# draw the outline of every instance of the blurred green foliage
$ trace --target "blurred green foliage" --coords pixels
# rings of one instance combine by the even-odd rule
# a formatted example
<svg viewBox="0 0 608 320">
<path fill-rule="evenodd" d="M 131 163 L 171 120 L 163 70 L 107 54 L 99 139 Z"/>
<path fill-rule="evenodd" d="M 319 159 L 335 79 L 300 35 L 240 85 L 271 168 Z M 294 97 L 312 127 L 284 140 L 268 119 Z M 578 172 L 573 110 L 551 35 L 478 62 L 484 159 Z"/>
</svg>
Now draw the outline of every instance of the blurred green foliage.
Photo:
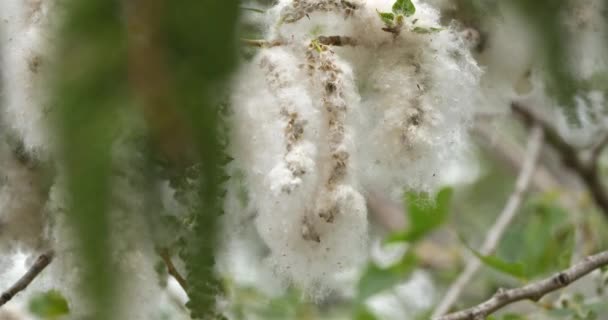
<svg viewBox="0 0 608 320">
<path fill-rule="evenodd" d="M 58 63 L 52 89 L 62 152 L 60 156 L 65 162 L 62 168 L 66 170 L 69 202 L 68 216 L 78 237 L 82 260 L 86 263 L 83 273 L 83 289 L 96 304 L 96 308 L 90 312 L 98 319 L 109 319 L 115 304 L 113 300 L 116 274 L 110 262 L 109 225 L 107 212 L 110 186 L 111 160 L 111 145 L 121 127 L 117 115 L 121 108 L 129 107 L 128 99 L 126 46 L 125 35 L 122 25 L 121 2 L 114 0 L 102 0 L 80 1 L 66 1 L 66 15 L 60 30 L 61 37 L 58 52 Z"/>
<path fill-rule="evenodd" d="M 215 272 L 215 253 L 218 227 L 216 221 L 223 209 L 223 193 L 222 184 L 227 178 L 224 174 L 223 167 L 227 158 L 224 153 L 226 138 L 220 135 L 218 126 L 221 121 L 217 91 L 235 66 L 236 61 L 237 43 L 235 37 L 239 10 L 238 1 L 207 1 L 191 0 L 167 4 L 162 21 L 167 50 L 168 62 L 177 91 L 177 106 L 186 118 L 195 138 L 195 146 L 200 163 L 199 192 L 200 201 L 195 208 L 192 233 L 182 257 L 186 264 L 189 301 L 187 305 L 193 317 L 205 319 L 222 318 L 214 311 L 218 294 L 222 289 L 222 285 Z"/>
<path fill-rule="evenodd" d="M 187 268 L 189 307 L 194 318 L 214 318 L 217 295 L 221 290 L 221 284 L 214 272 L 214 253 L 216 246 L 216 219 L 221 213 L 223 189 L 221 183 L 227 179 L 223 174 L 225 139 L 219 130 L 221 108 L 218 92 L 236 64 L 238 1 L 185 1 L 175 2 L 162 0 L 128 6 L 122 1 L 111 0 L 71 1 L 64 3 L 66 15 L 60 30 L 59 57 L 71 57 L 58 60 L 52 91 L 56 114 L 56 127 L 61 139 L 61 158 L 65 160 L 69 201 L 68 216 L 80 241 L 80 256 L 86 263 L 82 277 L 83 289 L 96 306 L 91 312 L 93 319 L 110 319 L 117 304 L 114 299 L 117 280 L 120 276 L 111 262 L 108 215 L 110 184 L 112 169 L 112 146 L 125 124 L 120 121 L 139 104 L 153 136 L 171 131 L 184 132 L 191 136 L 184 140 L 194 143 L 178 150 L 183 141 L 167 138 L 169 147 L 161 145 L 157 149 L 164 151 L 176 150 L 194 155 L 192 159 L 183 159 L 184 155 L 165 154 L 166 166 L 176 167 L 175 171 L 195 171 L 198 198 L 191 213 L 191 231 L 185 241 L 182 256 Z M 142 45 L 131 43 L 138 37 L 128 36 L 128 28 L 139 28 L 152 51 L 145 52 Z M 163 79 L 157 79 L 137 73 L 161 75 Z M 164 137 L 154 139 L 162 145 Z M 164 105 L 153 105 L 160 99 Z"/>
<path fill-rule="evenodd" d="M 567 55 L 568 38 L 568 34 L 565 30 L 562 17 L 567 5 L 567 0 L 539 0 L 535 1 L 521 0 L 512 1 L 512 3 L 530 24 L 537 36 L 539 52 L 544 59 L 546 70 L 546 74 L 545 81 L 550 94 L 556 98 L 560 106 L 565 107 L 568 115 L 572 121 L 577 121 L 574 109 L 574 97 L 578 90 L 578 84 L 572 73 Z"/>
<path fill-rule="evenodd" d="M 51 320 L 59 319 L 60 317 L 68 315 L 70 311 L 67 301 L 60 292 L 53 290 L 47 292 L 34 295 L 29 302 L 29 311 L 34 315 L 42 319 Z"/>
<path fill-rule="evenodd" d="M 410 225 L 408 229 L 402 232 L 397 233 L 389 237 L 389 242 L 400 242 L 398 241 L 414 242 L 419 240 L 430 232 L 443 224 L 448 216 L 453 192 L 452 188 L 445 188 L 440 190 L 433 200 L 427 193 L 423 193 L 408 191 L 405 196 L 406 211 Z"/>
<path fill-rule="evenodd" d="M 369 264 L 359 281 L 357 288 L 357 299 L 361 304 L 368 298 L 387 289 L 391 288 L 396 285 L 407 279 L 411 273 L 417 266 L 417 261 L 416 257 L 410 250 L 396 263 L 386 268 L 382 268 L 378 266 L 373 262 Z"/>
<path fill-rule="evenodd" d="M 466 239 L 462 238 L 465 245 L 484 265 L 517 278 L 523 281 L 565 268 L 570 265 L 570 260 L 574 246 L 574 225 L 568 220 L 569 214 L 555 205 L 555 199 L 550 196 L 546 196 L 542 198 L 533 200 L 519 219 L 509 227 L 499 246 L 497 255 L 483 255 L 466 244 Z"/>
<path fill-rule="evenodd" d="M 497 255 L 504 257 L 511 261 L 517 261 L 524 266 L 524 276 L 528 279 L 546 275 L 569 266 L 574 246 L 574 225 L 570 219 L 571 215 L 563 209 L 557 206 L 555 198 L 550 196 L 535 198 L 530 201 L 520 216 L 507 231 L 497 251 Z"/>
<path fill-rule="evenodd" d="M 293 291 L 280 298 L 270 298 L 251 288 L 242 288 L 218 278 L 214 271 L 217 242 L 217 219 L 222 213 L 223 183 L 227 180 L 223 168 L 230 159 L 225 154 L 227 134 L 223 125 L 225 82 L 237 64 L 238 44 L 235 38 L 238 33 L 239 1 L 186 0 L 178 2 L 159 0 L 153 28 L 153 48 L 159 50 L 166 89 L 165 106 L 177 114 L 177 122 L 191 138 L 192 144 L 186 146 L 193 159 L 184 163 L 171 163 L 170 157 L 161 160 L 163 166 L 174 174 L 178 192 L 194 192 L 196 201 L 190 202 L 186 194 L 182 200 L 193 208 L 182 220 L 172 217 L 166 219 L 167 230 L 188 230 L 176 236 L 176 242 L 163 244 L 179 253 L 185 264 L 189 298 L 188 307 L 193 318 L 211 319 L 223 317 L 214 308 L 226 285 L 232 291 L 231 310 L 237 319 L 247 319 L 252 312 L 262 319 L 317 319 L 323 316 L 319 306 L 302 302 L 298 293 Z M 139 88 L 132 84 L 129 45 L 124 2 L 116 0 L 67 0 L 65 4 L 66 18 L 60 29 L 59 57 L 71 57 L 58 60 L 57 71 L 52 87 L 56 126 L 61 138 L 63 168 L 67 173 L 70 202 L 68 216 L 80 240 L 82 261 L 86 263 L 83 276 L 84 290 L 96 305 L 93 319 L 110 319 L 114 311 L 117 282 L 120 278 L 111 262 L 108 213 L 112 165 L 112 144 L 125 127 L 124 114 L 150 102 L 137 100 Z M 543 197 L 532 200 L 507 233 L 495 255 L 483 256 L 474 252 L 486 266 L 523 280 L 537 277 L 567 266 L 571 258 L 574 242 L 574 229 L 569 213 L 556 206 L 555 198 Z M 564 47 L 567 42 L 557 13 L 564 8 L 565 1 L 534 1 L 519 0 L 512 2 L 526 17 L 538 34 L 546 64 L 548 87 L 563 106 L 572 106 L 574 96 L 579 88 L 606 88 L 604 73 L 584 83 L 575 82 L 567 67 Z M 460 232 L 476 234 L 494 218 L 485 212 L 497 212 L 506 193 L 511 190 L 512 181 L 502 168 L 491 167 L 489 176 L 481 178 L 456 204 L 471 216 L 453 218 L 454 225 Z M 452 188 L 444 188 L 436 195 L 409 191 L 404 197 L 409 228 L 388 236 L 388 242 L 407 242 L 414 245 L 447 222 L 454 197 Z M 367 264 L 358 282 L 354 299 L 337 307 L 357 320 L 377 319 L 365 306 L 366 300 L 403 282 L 421 265 L 413 250 L 409 251 L 392 266 L 383 268 L 372 262 Z M 30 310 L 39 317 L 51 319 L 69 312 L 67 304 L 59 292 L 51 291 L 30 301 Z M 606 309 L 583 299 L 574 299 L 567 307 L 547 311 L 552 317 L 590 319 Z M 416 11 L 412 1 L 397 0 L 392 7 L 393 12 L 379 13 L 385 24 L 393 26 L 397 15 L 410 16 Z M 468 1 L 472 12 L 490 10 L 492 2 Z M 592 233 L 599 235 L 605 226 L 589 220 Z M 493 318 L 511 320 L 525 318 L 514 313 Z M 602 247 L 608 240 L 604 236 L 597 239 L 596 247 Z M 248 202 L 247 190 L 243 188 L 240 195 L 243 203 Z M 438 31 L 433 29 L 419 29 L 420 33 Z M 158 265 L 159 273 L 166 278 L 165 270 Z M 260 9 L 245 9 L 261 15 Z M 149 124 L 151 137 L 154 126 Z"/>
<path fill-rule="evenodd" d="M 508 262 L 497 257 L 493 255 L 484 255 L 480 253 L 472 248 L 468 247 L 473 253 L 477 258 L 481 260 L 483 264 L 501 272 L 505 273 L 518 278 L 522 280 L 526 280 L 526 276 L 525 265 L 521 262 Z"/>
</svg>

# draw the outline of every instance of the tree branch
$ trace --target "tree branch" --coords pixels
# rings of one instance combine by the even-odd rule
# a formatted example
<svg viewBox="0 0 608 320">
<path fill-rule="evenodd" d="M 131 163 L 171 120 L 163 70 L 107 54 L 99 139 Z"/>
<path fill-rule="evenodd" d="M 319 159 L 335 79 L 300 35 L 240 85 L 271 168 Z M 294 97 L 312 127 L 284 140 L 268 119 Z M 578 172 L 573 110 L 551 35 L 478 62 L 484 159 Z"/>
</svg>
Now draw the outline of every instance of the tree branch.
<svg viewBox="0 0 608 320">
<path fill-rule="evenodd" d="M 354 46 L 358 44 L 355 39 L 351 37 L 347 36 L 341 36 L 335 35 L 333 36 L 319 36 L 316 40 L 321 44 L 329 46 Z M 248 46 L 256 47 L 261 48 L 269 48 L 278 46 L 282 46 L 287 44 L 287 42 L 280 40 L 249 39 L 248 39 L 241 39 L 242 43 Z"/>
<path fill-rule="evenodd" d="M 519 114 L 526 124 L 537 123 L 542 127 L 545 133 L 547 142 L 558 152 L 564 164 L 580 177 L 587 187 L 594 201 L 604 216 L 608 219 L 608 194 L 601 180 L 596 163 L 593 159 L 590 163 L 584 163 L 580 157 L 577 149 L 565 141 L 554 128 L 550 124 L 540 117 L 532 112 L 529 108 L 517 103 L 512 103 L 512 109 L 515 113 Z"/>
<path fill-rule="evenodd" d="M 499 289 L 492 298 L 474 307 L 438 318 L 436 320 L 472 320 L 483 319 L 497 310 L 515 302 L 523 300 L 528 300 L 537 301 L 545 295 L 549 293 L 565 287 L 591 272 L 595 270 L 608 265 L 608 250 L 598 254 L 587 257 L 582 261 L 563 271 L 559 272 L 548 278 L 540 281 L 529 284 L 520 288 L 508 289 Z"/>
<path fill-rule="evenodd" d="M 493 253 L 507 228 L 517 213 L 520 206 L 523 201 L 524 195 L 529 186 L 539 158 L 543 143 L 544 138 L 543 131 L 540 126 L 536 125 L 533 129 L 529 139 L 526 153 L 524 163 L 517 179 L 515 188 L 513 192 L 510 196 L 504 208 L 498 217 L 495 223 L 488 232 L 485 240 L 480 250 L 480 254 L 488 255 Z M 480 260 L 475 257 L 470 257 L 465 266 L 464 270 L 456 280 L 451 285 L 443 299 L 438 305 L 433 313 L 432 318 L 437 318 L 449 311 L 452 306 L 457 300 L 466 286 L 472 279 L 481 266 Z"/>
<path fill-rule="evenodd" d="M 168 249 L 160 249 L 159 252 L 160 257 L 161 257 L 165 264 L 167 268 L 168 273 L 174 278 L 175 278 L 182 288 L 187 292 L 188 286 L 188 285 L 184 277 L 182 277 L 173 263 L 169 252 Z"/>
<path fill-rule="evenodd" d="M 522 168 L 525 157 L 525 147 L 516 142 L 496 134 L 496 128 L 483 119 L 479 119 L 472 131 L 474 138 L 479 141 L 480 147 L 486 151 L 492 158 L 497 160 L 513 172 L 518 173 Z M 569 186 L 564 186 L 562 181 L 560 181 L 548 167 L 539 162 L 531 180 L 531 191 L 546 191 L 566 188 Z"/>
<path fill-rule="evenodd" d="M 254 39 L 241 38 L 241 42 L 245 45 L 254 47 L 263 48 L 268 48 L 277 46 L 281 46 L 285 44 L 283 41 L 277 40 Z"/>
<path fill-rule="evenodd" d="M 52 262 L 54 256 L 54 252 L 52 250 L 39 256 L 35 262 L 27 272 L 11 287 L 0 296 L 0 307 L 4 305 L 20 292 L 26 289 L 31 282 Z"/>
</svg>

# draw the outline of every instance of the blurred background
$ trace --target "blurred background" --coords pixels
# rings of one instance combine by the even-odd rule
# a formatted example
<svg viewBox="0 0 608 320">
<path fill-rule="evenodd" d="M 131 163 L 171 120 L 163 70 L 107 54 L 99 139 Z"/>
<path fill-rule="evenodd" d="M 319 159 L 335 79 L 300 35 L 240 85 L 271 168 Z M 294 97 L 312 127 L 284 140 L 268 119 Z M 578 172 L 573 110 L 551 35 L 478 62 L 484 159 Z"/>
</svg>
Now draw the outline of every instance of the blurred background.
<svg viewBox="0 0 608 320">
<path fill-rule="evenodd" d="M 0 293 L 7 292 L 44 254 L 53 257 L 28 287 L 0 307 L 0 320 L 41 319 L 344 319 L 371 320 L 426 319 L 470 307 L 491 297 L 500 288 L 518 287 L 546 277 L 608 247 L 608 103 L 608 2 L 603 0 L 442 0 L 412 1 L 414 6 L 433 6 L 441 15 L 441 25 L 460 38 L 482 70 L 474 114 L 466 124 L 468 146 L 443 165 L 438 173 L 441 187 L 430 190 L 408 189 L 396 196 L 367 187 L 368 248 L 360 265 L 335 275 L 339 287 L 317 300 L 286 284 L 264 262 L 270 251 L 258 234 L 254 222 L 256 212 L 245 170 L 234 165 L 230 139 L 239 124 L 232 120 L 235 110 L 231 103 L 231 84 L 239 70 L 269 46 L 269 20 L 275 1 L 57 0 L 2 0 L 0 7 L 0 110 Z M 552 292 L 536 302 L 520 302 L 499 310 L 492 319 L 608 319 L 608 268 L 600 269 L 561 291 Z M 400 1 L 376 1 L 388 7 Z M 307 1 L 319 4 L 345 1 Z"/>
</svg>

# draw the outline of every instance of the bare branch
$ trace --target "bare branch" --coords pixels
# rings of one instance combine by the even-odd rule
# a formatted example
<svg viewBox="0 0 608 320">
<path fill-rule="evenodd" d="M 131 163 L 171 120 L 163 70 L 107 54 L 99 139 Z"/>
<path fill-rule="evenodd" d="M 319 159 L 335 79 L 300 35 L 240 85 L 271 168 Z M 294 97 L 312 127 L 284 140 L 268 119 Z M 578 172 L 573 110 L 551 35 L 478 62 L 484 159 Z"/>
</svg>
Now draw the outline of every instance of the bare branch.
<svg viewBox="0 0 608 320">
<path fill-rule="evenodd" d="M 510 196 L 504 208 L 498 217 L 495 223 L 488 232 L 485 240 L 480 250 L 480 254 L 488 255 L 493 253 L 507 228 L 517 213 L 520 206 L 523 200 L 525 193 L 529 186 L 537 164 L 543 144 L 543 131 L 540 126 L 535 126 L 532 131 L 529 139 L 527 149 L 523 166 L 517 179 L 515 188 L 513 192 Z M 465 266 L 464 270 L 456 280 L 451 285 L 446 294 L 433 313 L 432 318 L 437 318 L 449 311 L 452 306 L 457 300 L 466 286 L 472 279 L 481 266 L 479 259 L 475 257 L 470 257 Z"/>
<path fill-rule="evenodd" d="M 255 47 L 263 48 L 267 48 L 284 45 L 284 42 L 283 42 L 279 40 L 274 40 L 254 39 L 250 39 L 242 38 L 241 41 L 244 45 Z"/>
<path fill-rule="evenodd" d="M 608 250 L 598 254 L 584 258 L 584 260 L 565 270 L 557 273 L 546 279 L 526 285 L 520 288 L 508 289 L 500 289 L 488 300 L 474 307 L 441 317 L 436 318 L 436 320 L 471 320 L 484 319 L 495 311 L 515 302 L 523 300 L 539 301 L 544 295 L 565 287 L 591 272 L 595 270 L 608 265 Z"/>
<path fill-rule="evenodd" d="M 169 252 L 166 248 L 164 249 L 160 249 L 159 252 L 160 257 L 162 258 L 167 268 L 168 273 L 174 278 L 175 278 L 180 285 L 184 290 L 185 291 L 187 291 L 188 287 L 188 285 L 184 277 L 182 277 L 173 263 Z"/>
<path fill-rule="evenodd" d="M 332 36 L 319 36 L 317 39 L 320 43 L 325 45 L 332 46 L 353 46 L 357 45 L 357 41 L 353 38 L 348 36 L 339 36 L 336 35 Z"/>
<path fill-rule="evenodd" d="M 331 46 L 354 46 L 358 44 L 355 39 L 351 37 L 347 36 L 341 36 L 335 35 L 333 36 L 319 36 L 316 40 L 321 44 Z M 241 39 L 242 43 L 248 46 L 256 47 L 261 48 L 269 48 L 273 47 L 286 45 L 287 43 L 281 40 L 275 40 L 253 39 L 246 39 Z"/>
<path fill-rule="evenodd" d="M 553 127 L 547 122 L 532 112 L 529 108 L 517 103 L 513 103 L 512 106 L 513 111 L 520 115 L 526 124 L 538 123 L 544 130 L 547 141 L 560 155 L 564 164 L 580 177 L 587 187 L 593 198 L 595 203 L 606 218 L 608 218 L 608 194 L 602 183 L 598 169 L 595 163 L 586 163 L 579 157 L 579 153 L 577 149 L 565 141 Z"/>
<path fill-rule="evenodd" d="M 0 307 L 4 305 L 20 292 L 26 289 L 31 282 L 52 262 L 54 255 L 54 251 L 49 251 L 39 256 L 35 262 L 27 272 L 11 287 L 0 296 Z"/>
</svg>

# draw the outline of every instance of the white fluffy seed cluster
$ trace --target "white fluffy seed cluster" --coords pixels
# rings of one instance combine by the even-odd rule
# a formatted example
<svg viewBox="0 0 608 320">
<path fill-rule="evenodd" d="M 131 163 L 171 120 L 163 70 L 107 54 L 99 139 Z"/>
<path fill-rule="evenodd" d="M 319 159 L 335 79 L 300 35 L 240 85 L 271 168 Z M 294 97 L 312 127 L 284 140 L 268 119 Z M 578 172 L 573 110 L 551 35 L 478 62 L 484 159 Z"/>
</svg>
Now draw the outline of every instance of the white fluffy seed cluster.
<svg viewBox="0 0 608 320">
<path fill-rule="evenodd" d="M 390 12 L 394 1 L 383 0 L 357 1 L 333 0 L 282 0 L 267 13 L 267 39 L 281 45 L 261 49 L 253 59 L 244 63 L 235 80 L 232 99 L 234 132 L 231 149 L 236 165 L 243 170 L 251 202 L 256 211 L 255 222 L 259 234 L 270 250 L 268 263 L 287 283 L 294 284 L 313 298 L 321 298 L 325 292 L 334 289 L 333 278 L 337 273 L 351 269 L 366 258 L 367 220 L 365 189 L 398 196 L 406 187 L 431 191 L 441 183 L 443 165 L 466 146 L 466 130 L 478 98 L 478 83 L 481 72 L 468 51 L 467 45 L 453 28 L 439 26 L 439 14 L 426 4 L 415 2 L 417 13 L 405 21 L 403 30 L 398 33 L 386 32 L 377 11 Z M 347 46 L 331 46 L 326 40 L 333 36 L 348 37 Z"/>
<path fill-rule="evenodd" d="M 293 2 L 286 6 L 284 6 L 281 12 L 282 17 L 281 22 L 290 23 L 294 23 L 310 14 L 317 12 L 329 12 L 336 13 L 341 12 L 346 17 L 352 15 L 354 11 L 362 4 L 356 1 L 342 0 L 320 0 L 316 1 L 300 0 L 293 0 Z"/>
<path fill-rule="evenodd" d="M 0 163 L 2 170 L 0 177 L 0 255 L 17 250 L 39 250 L 45 247 L 45 227 L 47 220 L 44 213 L 46 198 L 43 174 L 32 163 L 46 156 L 48 148 L 48 135 L 44 107 L 43 72 L 47 56 L 46 49 L 49 36 L 47 30 L 51 20 L 49 11 L 53 1 L 27 0 L 8 0 L 0 2 L 0 136 Z"/>
<path fill-rule="evenodd" d="M 0 29 L 1 49 L 2 91 L 2 102 L 5 106 L 2 111 L 1 115 L 3 127 L 9 129 L 7 133 L 15 135 L 22 139 L 26 151 L 34 154 L 38 157 L 46 157 L 49 149 L 49 138 L 48 123 L 46 116 L 44 81 L 44 72 L 49 61 L 48 47 L 52 37 L 49 31 L 53 23 L 52 14 L 54 1 L 30 0 L 2 0 L 0 4 L 0 21 L 3 21 Z"/>
<path fill-rule="evenodd" d="M 351 182 L 349 158 L 352 151 L 352 138 L 347 130 L 348 113 L 357 101 L 353 80 L 345 64 L 340 64 L 330 51 L 318 52 L 303 46 L 301 56 L 308 54 L 306 67 L 286 48 L 278 47 L 262 51 L 243 72 L 261 81 L 242 81 L 237 86 L 234 101 L 239 109 L 235 111 L 234 121 L 238 122 L 236 140 L 243 142 L 233 149 L 238 154 L 237 161 L 248 166 L 249 190 L 257 205 L 256 225 L 260 235 L 272 252 L 268 260 L 277 271 L 299 287 L 316 296 L 322 293 L 331 276 L 362 258 L 350 254 L 363 251 L 366 227 L 365 202 Z"/>
<path fill-rule="evenodd" d="M 44 245 L 45 217 L 43 213 L 46 195 L 42 186 L 43 176 L 39 171 L 27 165 L 23 159 L 19 159 L 9 145 L 0 140 L 0 166 L 2 170 L 0 174 L 0 254 L 16 250 L 26 250 L 39 249 Z"/>
</svg>

